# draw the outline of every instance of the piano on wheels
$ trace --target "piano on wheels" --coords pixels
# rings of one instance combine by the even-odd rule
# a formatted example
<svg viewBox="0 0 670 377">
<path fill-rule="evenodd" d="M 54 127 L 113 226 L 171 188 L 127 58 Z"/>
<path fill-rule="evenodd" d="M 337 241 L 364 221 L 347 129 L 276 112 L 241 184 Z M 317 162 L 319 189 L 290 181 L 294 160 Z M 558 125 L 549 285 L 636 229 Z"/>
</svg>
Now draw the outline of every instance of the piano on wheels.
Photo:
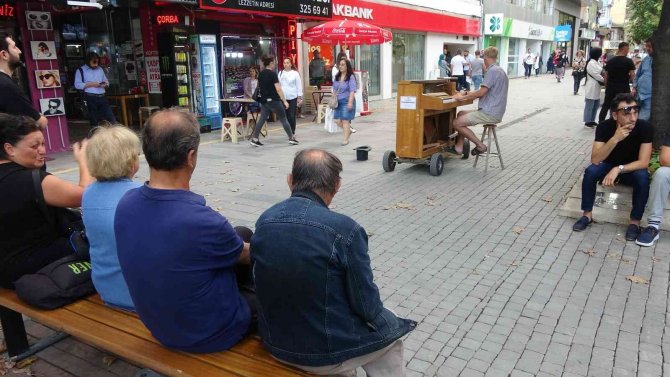
<svg viewBox="0 0 670 377">
<path fill-rule="evenodd" d="M 456 117 L 457 107 L 473 103 L 473 100 L 457 101 L 451 97 L 456 91 L 456 79 L 447 79 L 408 81 L 398 82 L 397 106 L 396 151 L 386 150 L 382 162 L 384 171 L 390 172 L 395 169 L 396 164 L 403 163 L 423 164 L 429 166 L 430 175 L 437 176 L 441 175 L 444 165 L 444 158 L 453 154 L 446 151 L 455 146 L 455 138 L 457 134 L 453 127 L 453 122 Z M 465 139 L 463 150 L 463 159 L 469 158 L 469 141 Z"/>
</svg>

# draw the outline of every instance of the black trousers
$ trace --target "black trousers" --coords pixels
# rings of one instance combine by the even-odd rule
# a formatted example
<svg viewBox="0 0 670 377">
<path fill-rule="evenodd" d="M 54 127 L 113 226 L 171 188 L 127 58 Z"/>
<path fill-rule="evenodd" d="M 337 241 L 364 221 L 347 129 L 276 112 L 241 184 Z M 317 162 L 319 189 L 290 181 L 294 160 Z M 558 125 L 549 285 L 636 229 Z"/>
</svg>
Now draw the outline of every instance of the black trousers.
<svg viewBox="0 0 670 377">
<path fill-rule="evenodd" d="M 580 82 L 581 84 L 581 79 L 584 77 L 582 72 L 574 72 L 574 70 L 572 76 L 573 74 L 574 85 L 573 90 L 575 94 L 577 94 L 579 90 Z"/>
<path fill-rule="evenodd" d="M 249 306 L 251 311 L 251 322 L 248 332 L 255 334 L 257 331 L 257 320 L 259 304 L 256 296 L 255 285 L 253 278 L 253 272 L 252 265 L 242 264 L 237 263 L 235 267 L 235 272 L 238 286 L 238 290 Z M 243 226 L 239 226 L 234 228 L 236 232 L 244 242 L 249 243 L 253 234 L 252 230 Z"/>
<path fill-rule="evenodd" d="M 614 86 L 606 86 L 605 97 L 599 115 L 599 122 L 603 122 L 606 118 L 612 102 L 614 98 L 617 94 L 624 93 L 630 93 L 630 88 L 627 83 L 626 85 Z"/>
<path fill-rule="evenodd" d="M 293 134 L 295 134 L 296 126 L 297 103 L 297 98 L 295 98 L 287 101 L 289 103 L 289 107 L 286 111 L 286 113 L 287 119 L 291 127 Z"/>
<path fill-rule="evenodd" d="M 87 106 L 89 114 L 89 119 L 92 127 L 96 127 L 102 120 L 106 120 L 112 124 L 116 124 L 116 119 L 106 98 L 105 97 L 89 95 L 87 93 L 86 98 Z"/>
<path fill-rule="evenodd" d="M 457 82 L 457 90 L 459 91 L 464 89 L 468 91 L 469 91 L 470 88 L 465 75 L 456 75 L 453 77 L 457 77 L 458 81 Z"/>
</svg>

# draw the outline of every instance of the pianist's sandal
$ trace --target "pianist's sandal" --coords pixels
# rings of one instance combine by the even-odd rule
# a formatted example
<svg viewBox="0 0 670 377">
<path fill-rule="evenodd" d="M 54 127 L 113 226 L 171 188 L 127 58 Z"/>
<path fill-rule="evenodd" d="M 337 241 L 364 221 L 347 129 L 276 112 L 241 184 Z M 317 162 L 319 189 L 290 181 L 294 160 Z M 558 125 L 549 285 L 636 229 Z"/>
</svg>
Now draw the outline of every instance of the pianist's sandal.
<svg viewBox="0 0 670 377">
<path fill-rule="evenodd" d="M 471 155 L 475 156 L 486 153 L 487 152 L 487 148 L 485 146 L 483 150 L 482 150 L 477 147 L 476 147 L 472 149 L 471 154 Z"/>
</svg>

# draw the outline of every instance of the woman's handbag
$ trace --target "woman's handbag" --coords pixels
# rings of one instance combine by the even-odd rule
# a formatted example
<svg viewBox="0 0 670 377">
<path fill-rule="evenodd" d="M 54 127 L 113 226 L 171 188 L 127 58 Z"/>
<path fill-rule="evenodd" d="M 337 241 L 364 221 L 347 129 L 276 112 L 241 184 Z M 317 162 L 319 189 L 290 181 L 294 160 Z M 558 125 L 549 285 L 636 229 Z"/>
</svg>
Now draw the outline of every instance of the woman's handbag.
<svg viewBox="0 0 670 377">
<path fill-rule="evenodd" d="M 329 108 L 334 110 L 338 108 L 338 95 L 339 95 L 342 85 L 340 82 L 340 87 L 339 85 L 338 90 L 334 95 L 329 98 L 328 103 Z"/>
</svg>

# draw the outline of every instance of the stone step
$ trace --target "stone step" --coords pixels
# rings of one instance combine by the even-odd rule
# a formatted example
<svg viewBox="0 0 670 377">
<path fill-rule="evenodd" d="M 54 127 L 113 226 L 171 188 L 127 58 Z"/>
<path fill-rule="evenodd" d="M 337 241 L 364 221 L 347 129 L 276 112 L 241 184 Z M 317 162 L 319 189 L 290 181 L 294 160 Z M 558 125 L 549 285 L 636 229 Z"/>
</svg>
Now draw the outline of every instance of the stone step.
<svg viewBox="0 0 670 377">
<path fill-rule="evenodd" d="M 593 211 L 593 219 L 597 222 L 603 222 L 628 225 L 630 213 L 632 207 L 632 186 L 617 185 L 613 187 L 605 187 L 598 184 L 596 194 L 596 198 Z M 581 203 L 581 188 L 583 177 L 580 177 L 568 194 L 564 203 L 559 212 L 560 215 L 576 219 L 582 216 Z M 664 214 L 664 220 L 660 228 L 664 230 L 670 231 L 670 199 L 666 203 Z M 646 210 L 642 220 L 642 225 L 646 225 Z"/>
</svg>

